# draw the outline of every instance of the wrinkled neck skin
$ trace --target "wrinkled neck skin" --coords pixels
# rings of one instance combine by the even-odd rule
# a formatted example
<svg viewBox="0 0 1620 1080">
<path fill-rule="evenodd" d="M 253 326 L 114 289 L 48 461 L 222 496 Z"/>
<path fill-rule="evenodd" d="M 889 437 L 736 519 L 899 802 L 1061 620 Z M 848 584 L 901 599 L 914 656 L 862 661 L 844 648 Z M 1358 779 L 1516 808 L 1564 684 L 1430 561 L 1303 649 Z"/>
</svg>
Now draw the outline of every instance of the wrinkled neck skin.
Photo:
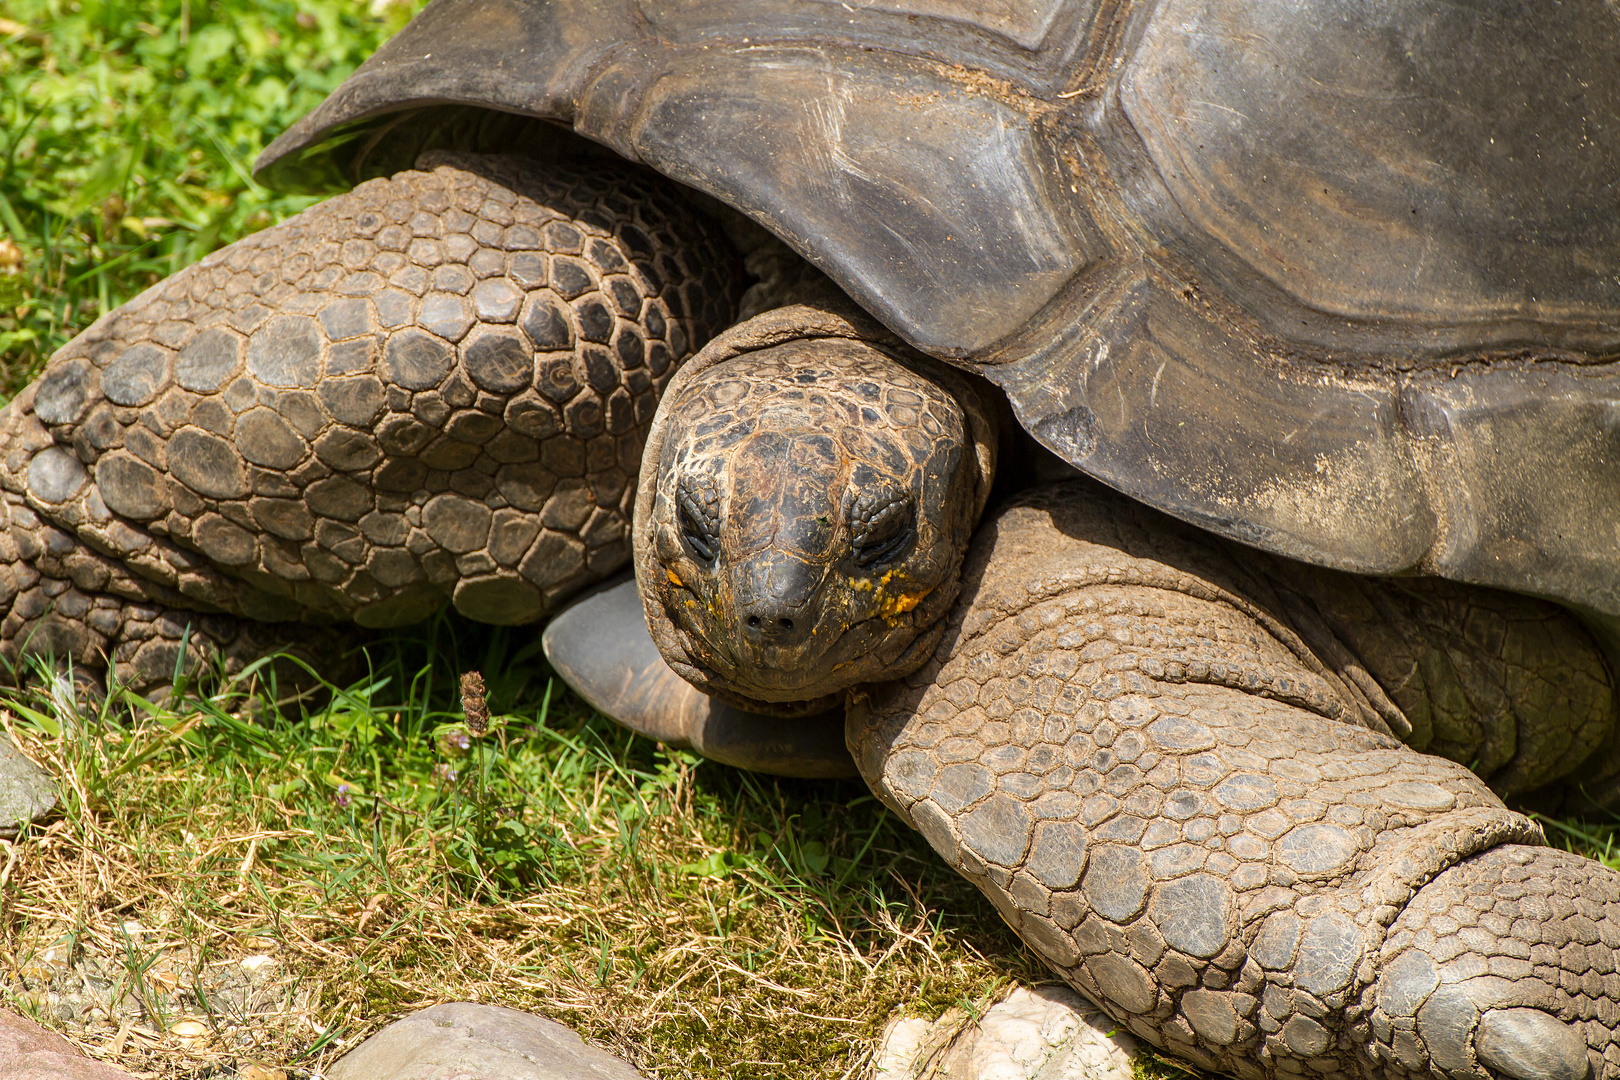
<svg viewBox="0 0 1620 1080">
<path fill-rule="evenodd" d="M 663 399 L 644 458 L 636 527 L 636 569 L 653 639 L 672 668 L 706 693 L 754 711 L 797 716 L 834 707 L 851 686 L 904 677 L 931 653 L 958 592 L 961 563 L 993 479 L 996 435 L 993 410 L 970 379 L 910 353 L 864 319 L 811 307 L 770 312 L 723 335 L 683 369 Z"/>
</svg>

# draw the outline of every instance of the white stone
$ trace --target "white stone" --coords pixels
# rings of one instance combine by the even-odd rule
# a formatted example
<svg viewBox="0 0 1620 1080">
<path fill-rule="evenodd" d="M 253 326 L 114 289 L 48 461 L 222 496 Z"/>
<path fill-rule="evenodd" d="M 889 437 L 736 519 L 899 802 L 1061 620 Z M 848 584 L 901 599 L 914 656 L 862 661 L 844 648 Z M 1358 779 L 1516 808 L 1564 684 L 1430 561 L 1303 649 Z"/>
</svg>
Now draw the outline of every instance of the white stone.
<svg viewBox="0 0 1620 1080">
<path fill-rule="evenodd" d="M 964 1010 L 953 1009 L 937 1021 L 897 1017 L 889 1023 L 874 1058 L 872 1080 L 1058 1080 L 1132 1080 L 1132 1063 L 1137 1043 L 1096 1006 L 1066 987 L 1051 985 L 1031 989 L 1019 987 L 985 1012 L 976 1024 Z"/>
</svg>

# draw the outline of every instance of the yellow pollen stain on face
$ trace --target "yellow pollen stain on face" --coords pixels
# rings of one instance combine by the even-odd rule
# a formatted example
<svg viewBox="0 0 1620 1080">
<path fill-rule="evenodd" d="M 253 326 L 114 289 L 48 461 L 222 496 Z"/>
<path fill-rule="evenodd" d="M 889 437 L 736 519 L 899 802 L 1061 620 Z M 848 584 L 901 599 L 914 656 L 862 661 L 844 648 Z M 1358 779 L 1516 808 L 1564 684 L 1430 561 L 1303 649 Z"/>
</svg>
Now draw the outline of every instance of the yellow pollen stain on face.
<svg viewBox="0 0 1620 1080">
<path fill-rule="evenodd" d="M 916 591 L 905 591 L 903 587 L 907 580 L 903 574 L 891 569 L 875 582 L 870 579 L 863 579 L 852 583 L 852 587 L 859 591 L 876 590 L 878 603 L 878 614 L 892 626 L 897 624 L 900 616 L 916 608 L 932 591 L 932 586 Z"/>
<path fill-rule="evenodd" d="M 900 593 L 884 597 L 880 605 L 880 614 L 887 620 L 893 622 L 897 620 L 898 616 L 914 609 L 931 593 L 932 589 L 926 589 L 913 593 Z"/>
</svg>

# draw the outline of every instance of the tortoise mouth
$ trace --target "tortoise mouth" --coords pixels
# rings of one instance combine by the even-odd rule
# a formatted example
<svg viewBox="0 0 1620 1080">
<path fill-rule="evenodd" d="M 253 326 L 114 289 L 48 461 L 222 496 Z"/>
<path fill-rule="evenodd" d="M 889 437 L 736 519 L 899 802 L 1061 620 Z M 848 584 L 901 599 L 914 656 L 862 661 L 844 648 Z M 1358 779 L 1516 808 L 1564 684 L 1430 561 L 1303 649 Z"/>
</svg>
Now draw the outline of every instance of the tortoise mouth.
<svg viewBox="0 0 1620 1080">
<path fill-rule="evenodd" d="M 841 692 L 862 682 L 880 681 L 901 674 L 893 666 L 915 640 L 945 613 L 941 610 L 927 623 L 915 619 L 897 620 L 877 613 L 846 622 L 835 622 L 834 632 L 824 640 L 818 635 L 804 646 L 795 648 L 745 647 L 732 653 L 736 660 L 726 666 L 724 678 L 738 693 L 768 701 L 803 700 Z M 937 586 L 929 590 L 929 596 L 940 590 Z"/>
<path fill-rule="evenodd" d="M 904 613 L 885 615 L 880 611 L 852 619 L 840 611 L 839 594 L 849 591 L 847 582 L 833 581 L 817 627 L 797 645 L 781 647 L 748 643 L 735 618 L 695 621 L 683 616 L 701 599 L 691 589 L 671 587 L 658 603 L 659 616 L 653 624 L 654 636 L 672 667 L 700 688 L 730 699 L 777 704 L 820 701 L 861 684 L 886 681 L 907 674 L 917 666 L 938 641 L 959 588 L 959 566 L 947 566 L 944 579 L 931 585 Z"/>
<path fill-rule="evenodd" d="M 775 702 L 806 700 L 839 692 L 857 683 L 884 679 L 896 674 L 885 669 L 887 658 L 900 656 L 911 639 L 944 613 L 923 602 L 941 592 L 939 581 L 922 589 L 916 602 L 876 601 L 841 575 L 827 574 L 789 616 L 749 614 L 726 601 L 737 589 L 696 589 L 671 572 L 655 587 L 664 619 L 678 640 L 682 660 L 705 672 L 704 680 L 751 699 Z M 954 579 L 953 567 L 944 569 Z"/>
</svg>

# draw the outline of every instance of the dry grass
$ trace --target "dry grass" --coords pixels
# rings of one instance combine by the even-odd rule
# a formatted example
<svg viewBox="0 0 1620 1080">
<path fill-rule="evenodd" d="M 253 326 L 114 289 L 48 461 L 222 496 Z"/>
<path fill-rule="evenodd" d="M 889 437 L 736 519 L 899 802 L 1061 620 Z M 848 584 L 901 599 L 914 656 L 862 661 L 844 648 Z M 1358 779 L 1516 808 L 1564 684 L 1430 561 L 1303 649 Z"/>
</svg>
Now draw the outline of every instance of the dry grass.
<svg viewBox="0 0 1620 1080">
<path fill-rule="evenodd" d="M 62 780 L 64 804 L 51 822 L 0 848 L 0 967 L 11 979 L 6 998 L 120 1066 L 150 1077 L 233 1075 L 249 1063 L 310 1076 L 386 1021 L 438 1001 L 474 999 L 553 1016 L 658 1077 L 856 1077 L 885 1021 L 900 1006 L 933 1015 L 956 1003 L 982 1008 L 1015 978 L 1039 981 L 1043 971 L 983 900 L 857 785 L 763 779 L 654 748 L 571 702 L 501 701 L 490 735 L 458 752 L 465 731 L 439 691 L 389 698 L 373 689 L 367 720 L 393 733 L 367 744 L 329 739 L 344 701 L 309 721 L 258 727 L 202 702 L 152 710 L 119 700 L 86 718 L 37 693 L 0 719 L 23 749 Z M 122 1003 L 58 1014 L 60 1002 L 82 1003 L 82 975 L 99 978 L 101 1001 Z"/>
</svg>

